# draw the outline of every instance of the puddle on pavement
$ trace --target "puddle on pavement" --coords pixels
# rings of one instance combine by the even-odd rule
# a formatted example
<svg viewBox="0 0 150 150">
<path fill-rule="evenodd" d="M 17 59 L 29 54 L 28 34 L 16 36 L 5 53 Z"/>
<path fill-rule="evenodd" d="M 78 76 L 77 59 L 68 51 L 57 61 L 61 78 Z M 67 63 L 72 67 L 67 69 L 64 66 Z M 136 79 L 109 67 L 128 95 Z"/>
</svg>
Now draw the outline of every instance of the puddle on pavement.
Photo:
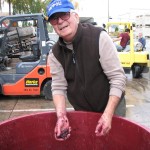
<svg viewBox="0 0 150 150">
<path fill-rule="evenodd" d="M 149 74 L 145 74 L 142 76 L 144 76 L 143 78 L 135 79 L 132 78 L 132 74 L 128 74 L 130 75 L 127 75 L 127 80 L 126 95 L 127 104 L 138 105 L 145 103 L 150 102 L 150 83 Z"/>
</svg>

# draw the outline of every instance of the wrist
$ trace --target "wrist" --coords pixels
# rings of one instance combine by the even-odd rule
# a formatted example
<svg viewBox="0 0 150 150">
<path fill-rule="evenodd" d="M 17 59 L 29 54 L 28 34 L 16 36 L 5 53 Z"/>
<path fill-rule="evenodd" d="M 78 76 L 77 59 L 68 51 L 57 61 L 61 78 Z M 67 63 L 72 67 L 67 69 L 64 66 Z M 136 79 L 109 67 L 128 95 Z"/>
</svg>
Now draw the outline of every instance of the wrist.
<svg viewBox="0 0 150 150">
<path fill-rule="evenodd" d="M 57 118 L 62 118 L 66 116 L 66 112 L 57 112 Z"/>
<path fill-rule="evenodd" d="M 60 107 L 56 107 L 56 112 L 57 118 L 60 117 L 66 116 L 66 111 L 65 107 L 58 106 Z"/>
</svg>

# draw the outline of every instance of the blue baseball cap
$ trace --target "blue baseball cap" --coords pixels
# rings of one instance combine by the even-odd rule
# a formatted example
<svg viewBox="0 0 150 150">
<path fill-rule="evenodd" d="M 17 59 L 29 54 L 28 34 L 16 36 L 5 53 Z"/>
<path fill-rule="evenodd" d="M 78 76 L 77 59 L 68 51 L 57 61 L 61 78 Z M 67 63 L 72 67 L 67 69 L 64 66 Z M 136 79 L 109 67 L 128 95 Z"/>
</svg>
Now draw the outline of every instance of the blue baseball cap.
<svg viewBox="0 0 150 150">
<path fill-rule="evenodd" d="M 48 18 L 55 13 L 60 12 L 68 12 L 72 9 L 74 9 L 74 7 L 72 3 L 71 4 L 70 0 L 52 0 L 48 5 L 46 9 Z"/>
</svg>

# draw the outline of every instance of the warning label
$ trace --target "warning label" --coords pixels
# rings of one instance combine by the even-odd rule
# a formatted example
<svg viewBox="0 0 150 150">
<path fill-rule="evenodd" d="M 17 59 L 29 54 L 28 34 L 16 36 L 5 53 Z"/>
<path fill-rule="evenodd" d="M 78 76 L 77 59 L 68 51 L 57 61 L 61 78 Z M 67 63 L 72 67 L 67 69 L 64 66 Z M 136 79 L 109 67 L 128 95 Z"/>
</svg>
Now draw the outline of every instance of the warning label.
<svg viewBox="0 0 150 150">
<path fill-rule="evenodd" d="M 39 79 L 37 78 L 25 78 L 25 87 L 38 87 L 39 85 Z"/>
</svg>

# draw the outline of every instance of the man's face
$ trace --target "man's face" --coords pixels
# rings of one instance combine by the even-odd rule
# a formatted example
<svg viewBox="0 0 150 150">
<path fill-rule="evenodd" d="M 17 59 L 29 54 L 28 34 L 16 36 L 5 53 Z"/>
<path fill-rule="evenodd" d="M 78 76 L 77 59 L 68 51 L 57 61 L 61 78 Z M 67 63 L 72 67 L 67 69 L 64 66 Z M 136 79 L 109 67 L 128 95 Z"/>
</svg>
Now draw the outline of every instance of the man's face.
<svg viewBox="0 0 150 150">
<path fill-rule="evenodd" d="M 139 38 L 143 37 L 142 36 L 142 33 L 139 33 Z"/>
<path fill-rule="evenodd" d="M 77 30 L 79 21 L 79 17 L 78 14 L 77 14 L 73 12 L 67 12 L 70 14 L 61 13 L 62 12 L 58 13 L 54 13 L 56 14 L 52 15 L 52 19 L 55 19 L 56 23 L 55 21 L 55 24 L 52 24 L 51 20 L 50 22 L 52 25 L 55 31 L 58 35 L 64 39 L 64 41 L 69 42 L 71 42 L 73 40 Z M 66 16 L 61 16 L 64 15 L 69 15 L 68 17 Z"/>
</svg>

